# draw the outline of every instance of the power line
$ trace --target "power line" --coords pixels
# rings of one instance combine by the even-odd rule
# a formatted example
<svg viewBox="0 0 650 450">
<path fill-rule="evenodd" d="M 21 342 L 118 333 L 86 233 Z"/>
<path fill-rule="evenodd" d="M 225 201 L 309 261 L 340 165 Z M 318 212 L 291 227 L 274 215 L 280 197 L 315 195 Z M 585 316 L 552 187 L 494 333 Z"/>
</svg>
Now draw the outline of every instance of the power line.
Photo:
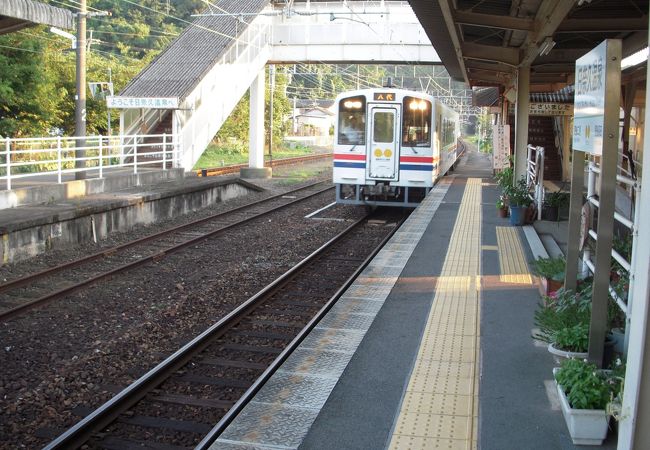
<svg viewBox="0 0 650 450">
<path fill-rule="evenodd" d="M 170 18 L 198 28 L 218 35 L 235 41 L 236 38 L 227 34 L 216 31 L 193 22 L 188 21 L 184 19 L 165 13 L 155 10 L 151 8 L 134 2 L 130 0 L 119 0 L 121 1 L 147 10 Z"/>
</svg>

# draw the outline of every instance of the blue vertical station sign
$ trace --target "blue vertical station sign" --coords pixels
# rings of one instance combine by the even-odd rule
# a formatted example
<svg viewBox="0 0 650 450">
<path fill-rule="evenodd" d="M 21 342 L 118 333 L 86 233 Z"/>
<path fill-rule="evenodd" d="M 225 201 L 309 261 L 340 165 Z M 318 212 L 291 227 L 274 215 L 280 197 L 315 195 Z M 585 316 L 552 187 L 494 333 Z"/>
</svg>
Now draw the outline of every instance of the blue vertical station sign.
<svg viewBox="0 0 650 450">
<path fill-rule="evenodd" d="M 572 144 L 574 149 L 601 156 L 603 149 L 604 123 L 605 117 L 605 96 L 608 88 L 607 83 L 607 71 L 615 68 L 607 65 L 613 65 L 617 62 L 620 68 L 620 61 L 608 61 L 607 54 L 608 41 L 604 41 L 587 54 L 576 61 L 573 140 Z M 619 89 L 619 86 L 612 86 L 611 88 Z"/>
</svg>

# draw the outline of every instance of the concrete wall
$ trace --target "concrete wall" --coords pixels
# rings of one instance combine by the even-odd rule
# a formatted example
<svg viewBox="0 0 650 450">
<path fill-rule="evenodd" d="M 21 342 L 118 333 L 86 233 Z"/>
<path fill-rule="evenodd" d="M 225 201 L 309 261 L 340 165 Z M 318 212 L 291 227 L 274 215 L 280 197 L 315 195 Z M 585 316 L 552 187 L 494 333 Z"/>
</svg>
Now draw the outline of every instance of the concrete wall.
<svg viewBox="0 0 650 450">
<path fill-rule="evenodd" d="M 67 245 L 93 241 L 93 227 L 97 240 L 105 239 L 110 233 L 127 231 L 138 225 L 147 224 L 173 217 L 177 217 L 222 201 L 248 194 L 256 189 L 251 185 L 240 180 L 227 180 L 213 183 L 209 186 L 162 194 L 153 194 L 114 201 L 72 210 L 29 221 L 23 221 L 19 226 L 15 225 L 10 229 L 0 230 L 2 234 L 2 243 L 0 254 L 3 264 L 24 260 L 42 253 L 49 249 L 63 247 Z"/>
<path fill-rule="evenodd" d="M 142 186 L 171 180 L 182 179 L 184 175 L 184 169 L 172 169 L 164 171 L 160 170 L 135 174 L 129 174 L 93 179 L 70 181 L 59 185 L 54 183 L 0 191 L 0 209 L 13 208 L 24 205 L 45 204 L 63 200 L 79 198 L 89 195 L 116 191 L 135 186 Z"/>
</svg>

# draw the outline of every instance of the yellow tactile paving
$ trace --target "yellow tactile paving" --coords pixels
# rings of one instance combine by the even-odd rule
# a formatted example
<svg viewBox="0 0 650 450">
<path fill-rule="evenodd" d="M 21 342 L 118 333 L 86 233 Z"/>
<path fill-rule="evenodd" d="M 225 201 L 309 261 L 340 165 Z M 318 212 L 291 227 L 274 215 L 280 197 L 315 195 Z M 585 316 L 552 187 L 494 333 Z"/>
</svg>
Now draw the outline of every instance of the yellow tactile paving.
<svg viewBox="0 0 650 450">
<path fill-rule="evenodd" d="M 517 284 L 532 284 L 532 279 L 527 266 L 517 227 L 496 227 L 497 242 L 500 267 L 500 281 L 504 283 Z"/>
<path fill-rule="evenodd" d="M 481 179 L 469 179 L 465 191 L 440 277 L 436 285 L 436 292 L 414 368 L 405 395 L 390 444 L 390 450 L 442 449 L 463 450 L 477 449 L 479 323 L 480 256 L 481 246 Z"/>
</svg>

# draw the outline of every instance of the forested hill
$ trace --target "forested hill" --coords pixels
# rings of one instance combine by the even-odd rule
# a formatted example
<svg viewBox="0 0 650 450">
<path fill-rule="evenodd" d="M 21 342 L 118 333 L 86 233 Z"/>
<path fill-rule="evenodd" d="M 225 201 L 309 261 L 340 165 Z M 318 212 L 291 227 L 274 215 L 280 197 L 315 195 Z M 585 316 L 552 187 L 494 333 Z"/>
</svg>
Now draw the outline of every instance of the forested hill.
<svg viewBox="0 0 650 450">
<path fill-rule="evenodd" d="M 71 41 L 50 32 L 47 27 L 39 26 L 0 36 L 0 136 L 39 136 L 57 133 L 70 135 L 74 132 L 75 53 L 69 50 Z M 89 12 L 107 11 L 112 15 L 88 17 L 88 36 L 92 39 L 87 60 L 87 82 L 108 81 L 110 68 L 116 93 L 154 57 L 171 42 L 192 19 L 191 15 L 207 8 L 203 0 L 87 0 Z M 88 99 L 88 133 L 106 133 L 107 126 L 105 101 Z M 78 0 L 40 0 L 39 1 L 77 12 Z"/>
<path fill-rule="evenodd" d="M 70 40 L 51 33 L 47 27 L 39 26 L 0 36 L 0 137 L 29 137 L 74 134 L 75 54 L 70 48 Z M 90 51 L 87 55 L 87 82 L 107 82 L 111 73 L 115 94 L 119 91 L 176 37 L 193 19 L 192 15 L 208 9 L 218 12 L 218 0 L 87 0 L 89 13 L 110 12 L 110 16 L 90 15 L 87 24 Z M 290 114 L 287 97 L 316 99 L 333 98 L 341 90 L 370 86 L 381 86 L 384 69 L 377 66 L 346 65 L 342 66 L 297 64 L 278 68 L 275 86 L 274 134 L 281 135 L 286 127 L 285 121 Z M 93 99 L 87 90 L 87 133 L 106 135 L 108 129 L 106 105 L 104 98 Z M 247 140 L 247 100 L 245 97 L 219 133 L 243 141 Z M 79 5 L 78 0 L 39 0 L 44 2 L 76 12 Z M 119 123 L 118 114 L 112 114 L 112 129 L 116 130 Z"/>
</svg>

